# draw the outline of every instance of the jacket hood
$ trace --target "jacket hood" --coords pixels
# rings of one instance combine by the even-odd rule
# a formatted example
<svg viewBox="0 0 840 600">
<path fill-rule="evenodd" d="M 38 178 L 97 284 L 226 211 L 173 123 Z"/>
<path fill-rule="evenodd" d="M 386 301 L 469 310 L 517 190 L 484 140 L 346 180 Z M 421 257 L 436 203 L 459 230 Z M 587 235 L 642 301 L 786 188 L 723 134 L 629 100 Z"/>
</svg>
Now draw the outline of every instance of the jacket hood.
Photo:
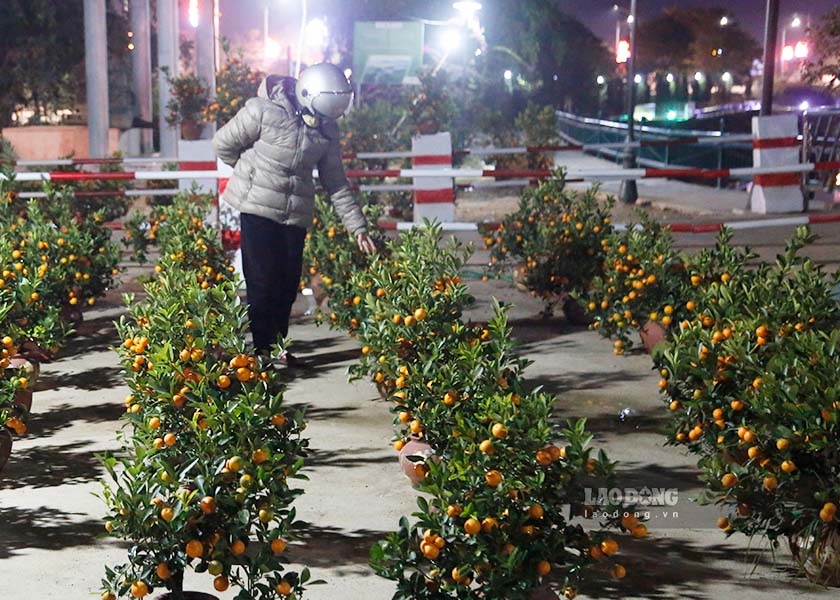
<svg viewBox="0 0 840 600">
<path fill-rule="evenodd" d="M 267 99 L 284 108 L 291 114 L 295 114 L 298 112 L 297 103 L 295 99 L 295 88 L 296 80 L 292 77 L 276 75 L 268 75 L 261 83 L 257 92 L 257 96 L 264 99 Z"/>
</svg>

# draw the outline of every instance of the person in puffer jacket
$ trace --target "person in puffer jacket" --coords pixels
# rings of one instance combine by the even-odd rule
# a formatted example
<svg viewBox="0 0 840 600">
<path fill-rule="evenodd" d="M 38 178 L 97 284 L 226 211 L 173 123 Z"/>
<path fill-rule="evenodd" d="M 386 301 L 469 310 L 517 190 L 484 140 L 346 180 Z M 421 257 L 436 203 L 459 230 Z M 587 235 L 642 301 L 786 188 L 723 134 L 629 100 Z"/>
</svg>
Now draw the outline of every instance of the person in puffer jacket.
<svg viewBox="0 0 840 600">
<path fill-rule="evenodd" d="M 255 98 L 249 99 L 242 108 L 214 137 L 213 145 L 218 158 L 233 168 L 233 174 L 222 196 L 223 200 L 240 212 L 243 268 L 247 288 L 248 312 L 255 352 L 267 354 L 280 337 L 287 337 L 291 309 L 298 293 L 306 231 L 314 216 L 314 196 L 313 169 L 317 168 L 320 181 L 347 229 L 365 253 L 375 252 L 375 245 L 367 234 L 367 223 L 349 188 L 342 163 L 337 119 L 345 113 L 352 101 L 352 88 L 341 70 L 336 66 L 324 63 L 309 67 L 297 78 L 270 75 L 263 81 Z M 283 358 L 291 367 L 297 361 L 287 352 Z"/>
</svg>

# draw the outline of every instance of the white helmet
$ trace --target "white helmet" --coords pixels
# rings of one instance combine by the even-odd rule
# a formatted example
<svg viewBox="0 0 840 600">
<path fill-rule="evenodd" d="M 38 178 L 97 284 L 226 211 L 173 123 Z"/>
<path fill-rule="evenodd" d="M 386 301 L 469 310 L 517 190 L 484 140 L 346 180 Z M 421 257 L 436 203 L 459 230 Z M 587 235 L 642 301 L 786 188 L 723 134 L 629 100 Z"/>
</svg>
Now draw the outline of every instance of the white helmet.
<svg viewBox="0 0 840 600">
<path fill-rule="evenodd" d="M 296 99 L 299 105 L 313 114 L 330 119 L 337 119 L 346 113 L 352 102 L 353 96 L 352 87 L 342 71 L 335 65 L 327 63 L 321 63 L 309 67 L 302 72 L 296 83 L 295 90 Z"/>
</svg>

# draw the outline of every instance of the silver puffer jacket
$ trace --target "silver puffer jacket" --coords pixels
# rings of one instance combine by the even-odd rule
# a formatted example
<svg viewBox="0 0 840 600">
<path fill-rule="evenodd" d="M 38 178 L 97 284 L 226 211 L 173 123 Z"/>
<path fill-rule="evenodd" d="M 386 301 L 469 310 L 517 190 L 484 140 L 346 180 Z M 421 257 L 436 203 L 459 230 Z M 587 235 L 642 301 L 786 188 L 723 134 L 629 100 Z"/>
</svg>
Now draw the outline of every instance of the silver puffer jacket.
<svg viewBox="0 0 840 600">
<path fill-rule="evenodd" d="M 313 168 L 318 168 L 320 180 L 348 231 L 354 235 L 366 231 L 366 221 L 349 188 L 342 163 L 338 127 L 335 122 L 323 121 L 318 128 L 305 125 L 293 102 L 295 79 L 270 75 L 260 86 L 256 98 L 249 99 L 235 117 L 216 133 L 213 144 L 217 157 L 235 169 L 223 195 L 223 200 L 241 212 L 265 217 L 280 223 L 307 228 L 313 220 L 315 188 L 312 177 Z"/>
</svg>

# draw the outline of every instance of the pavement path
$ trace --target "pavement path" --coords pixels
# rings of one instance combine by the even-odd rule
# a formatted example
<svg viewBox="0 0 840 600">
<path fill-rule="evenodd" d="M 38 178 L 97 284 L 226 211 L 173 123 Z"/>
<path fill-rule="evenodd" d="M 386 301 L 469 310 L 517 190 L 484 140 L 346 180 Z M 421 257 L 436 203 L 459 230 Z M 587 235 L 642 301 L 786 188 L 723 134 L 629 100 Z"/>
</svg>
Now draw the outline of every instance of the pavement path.
<svg viewBox="0 0 840 600">
<path fill-rule="evenodd" d="M 699 489 L 692 458 L 663 445 L 664 407 L 655 391 L 657 378 L 646 355 L 613 356 L 609 342 L 584 329 L 569 326 L 562 318 L 545 321 L 536 316 L 540 307 L 530 297 L 497 282 L 472 284 L 478 302 L 469 315 L 482 320 L 489 314 L 491 294 L 516 305 L 511 314 L 522 354 L 533 360 L 528 380 L 557 395 L 556 419 L 587 417 L 597 444 L 621 462 L 618 475 L 623 486 L 677 488 L 680 502 L 666 516 L 652 515 L 648 540 L 620 540 L 628 576 L 620 585 L 604 577 L 583 591 L 583 598 L 699 599 L 737 596 L 742 600 L 783 597 L 836 598 L 838 592 L 821 589 L 791 575 L 787 551 L 781 548 L 774 557 L 759 540 L 727 539 L 715 527 L 716 509 L 692 502 Z M 104 505 L 90 493 L 98 491 L 103 474 L 94 454 L 118 447 L 115 436 L 125 394 L 111 346 L 117 341 L 112 322 L 123 310 L 114 296 L 89 313 L 81 332 L 59 360 L 45 366 L 37 387 L 30 433 L 15 443 L 12 459 L 0 479 L 0 595 L 1 600 L 80 600 L 95 598 L 104 564 L 122 562 L 125 550 L 117 543 L 99 537 Z M 347 384 L 346 369 L 358 353 L 357 344 L 345 335 L 314 326 L 298 309 L 293 331 L 300 352 L 315 368 L 290 379 L 286 401 L 307 407 L 312 452 L 305 495 L 297 502 L 300 517 L 312 525 L 302 540 L 290 547 L 291 555 L 329 583 L 311 588 L 306 597 L 315 600 L 388 600 L 393 594 L 392 584 L 373 575 L 367 565 L 368 548 L 414 509 L 415 494 L 401 474 L 389 442 L 392 421 L 387 407 L 368 383 Z M 210 577 L 188 576 L 188 588 L 211 591 Z"/>
</svg>

